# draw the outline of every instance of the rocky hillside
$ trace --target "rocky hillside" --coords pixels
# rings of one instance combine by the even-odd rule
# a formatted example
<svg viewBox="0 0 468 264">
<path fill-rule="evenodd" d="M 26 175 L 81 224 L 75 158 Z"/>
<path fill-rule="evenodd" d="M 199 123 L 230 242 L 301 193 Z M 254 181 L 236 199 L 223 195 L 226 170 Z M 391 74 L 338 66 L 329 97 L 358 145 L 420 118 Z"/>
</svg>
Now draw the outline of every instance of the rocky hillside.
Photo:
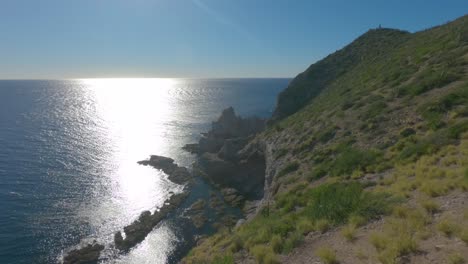
<svg viewBox="0 0 468 264">
<path fill-rule="evenodd" d="M 341 50 L 310 66 L 307 70 L 296 77 L 280 95 L 274 117 L 266 131 L 256 136 L 240 153 L 246 153 L 259 148 L 265 159 L 264 197 L 257 209 L 257 214 L 235 228 L 227 228 L 200 242 L 182 262 L 189 263 L 464 263 L 468 256 L 468 15 L 447 24 L 416 33 L 387 29 L 372 29 Z"/>
</svg>

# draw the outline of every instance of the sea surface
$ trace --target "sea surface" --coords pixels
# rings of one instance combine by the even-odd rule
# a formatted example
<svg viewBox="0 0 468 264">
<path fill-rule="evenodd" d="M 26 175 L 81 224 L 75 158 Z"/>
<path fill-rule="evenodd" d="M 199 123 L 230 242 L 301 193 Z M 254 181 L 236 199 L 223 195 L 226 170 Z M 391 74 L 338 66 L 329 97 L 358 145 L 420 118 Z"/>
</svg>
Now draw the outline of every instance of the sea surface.
<svg viewBox="0 0 468 264">
<path fill-rule="evenodd" d="M 197 142 L 201 132 L 206 131 L 224 108 L 232 105 L 241 116 L 270 116 L 278 93 L 287 86 L 289 79 L 85 79 L 81 80 L 0 81 L 0 263 L 59 263 L 65 252 L 91 241 L 96 240 L 107 245 L 111 243 L 114 232 L 131 223 L 143 210 L 156 210 L 172 192 L 180 192 L 182 187 L 168 181 L 163 173 L 150 167 L 140 166 L 136 162 L 155 154 L 174 158 L 178 164 L 190 167 L 195 157 L 181 149 L 184 144 Z M 118 254 L 110 249 L 104 250 L 105 263 L 174 263 L 184 255 L 193 243 L 193 234 L 185 220 L 177 215 L 181 212 L 174 212 L 173 216 L 160 224 L 145 240 L 127 254 Z M 202 181 L 197 181 L 188 203 L 209 193 L 211 187 Z"/>
</svg>

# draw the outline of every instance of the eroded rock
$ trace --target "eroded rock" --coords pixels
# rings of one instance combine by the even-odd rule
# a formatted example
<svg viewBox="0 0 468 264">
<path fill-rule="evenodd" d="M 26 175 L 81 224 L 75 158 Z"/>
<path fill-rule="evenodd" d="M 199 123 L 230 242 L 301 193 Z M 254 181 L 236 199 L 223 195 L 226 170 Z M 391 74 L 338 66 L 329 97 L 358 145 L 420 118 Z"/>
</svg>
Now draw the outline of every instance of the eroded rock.
<svg viewBox="0 0 468 264">
<path fill-rule="evenodd" d="M 191 175 L 187 168 L 178 166 L 173 159 L 166 157 L 155 155 L 151 155 L 149 160 L 144 160 L 136 162 L 141 165 L 150 166 L 154 167 L 154 168 L 162 170 L 164 173 L 168 175 L 168 179 L 173 182 L 179 184 L 183 184 L 189 182 L 191 179 Z"/>
<path fill-rule="evenodd" d="M 170 197 L 164 204 L 160 209 L 152 214 L 150 211 L 146 211 L 142 212 L 138 219 L 128 226 L 124 227 L 125 237 L 124 239 L 120 231 L 116 232 L 114 236 L 114 241 L 116 248 L 123 251 L 127 251 L 131 248 L 145 239 L 149 232 L 162 220 L 174 209 L 178 207 L 184 200 L 188 196 L 188 192 L 183 192 L 185 193 L 176 194 Z"/>
<path fill-rule="evenodd" d="M 73 250 L 68 253 L 65 257 L 63 263 L 66 264 L 88 264 L 97 263 L 99 259 L 101 251 L 104 249 L 104 246 L 100 244 L 94 243 L 93 244 L 89 244 L 82 248 Z"/>
</svg>

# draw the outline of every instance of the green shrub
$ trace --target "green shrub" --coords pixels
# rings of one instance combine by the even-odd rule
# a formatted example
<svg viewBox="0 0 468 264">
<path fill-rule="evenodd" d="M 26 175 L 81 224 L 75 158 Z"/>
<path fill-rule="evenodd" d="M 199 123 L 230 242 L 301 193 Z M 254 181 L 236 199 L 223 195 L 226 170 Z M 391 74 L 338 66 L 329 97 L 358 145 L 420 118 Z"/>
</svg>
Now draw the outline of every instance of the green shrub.
<svg viewBox="0 0 468 264">
<path fill-rule="evenodd" d="M 462 133 L 468 131 L 468 121 L 463 121 L 465 122 L 460 122 L 448 128 L 448 136 L 452 139 L 458 139 Z"/>
<path fill-rule="evenodd" d="M 351 215 L 348 220 L 349 224 L 356 226 L 354 227 L 359 227 L 363 225 L 367 222 L 365 218 L 363 216 L 357 215 Z"/>
<path fill-rule="evenodd" d="M 403 129 L 400 133 L 400 136 L 405 137 L 407 137 L 411 135 L 413 135 L 417 132 L 412 128 L 407 128 Z"/>
<path fill-rule="evenodd" d="M 234 259 L 232 255 L 228 255 L 224 256 L 218 256 L 214 258 L 212 263 L 215 264 L 234 264 Z"/>
<path fill-rule="evenodd" d="M 283 249 L 283 253 L 289 253 L 296 247 L 300 244 L 302 243 L 304 237 L 303 236 L 300 232 L 292 232 L 285 241 L 284 244 Z"/>
<path fill-rule="evenodd" d="M 277 259 L 276 255 L 271 248 L 265 245 L 256 245 L 250 249 L 250 253 L 254 256 L 258 263 L 263 264 L 275 264 L 279 263 Z"/>
<path fill-rule="evenodd" d="M 450 72 L 446 70 L 441 70 L 427 69 L 420 74 L 412 83 L 401 88 L 398 95 L 409 95 L 416 96 L 433 89 L 442 87 L 450 83 L 455 81 L 460 78 L 459 74 L 454 72 Z"/>
<path fill-rule="evenodd" d="M 270 241 L 271 245 L 272 248 L 275 253 L 281 253 L 281 252 L 283 248 L 283 241 L 280 235 L 274 235 Z"/>
<path fill-rule="evenodd" d="M 310 199 L 305 210 L 305 212 L 309 218 L 316 220 L 325 219 L 329 221 L 333 224 L 345 223 L 351 215 L 358 215 L 367 219 L 376 217 L 384 213 L 388 212 L 390 201 L 387 195 L 383 194 L 376 194 L 369 192 L 365 192 L 361 184 L 356 182 L 352 182 L 350 183 L 337 183 L 323 184 L 315 188 L 311 189 L 307 195 Z"/>
<path fill-rule="evenodd" d="M 372 151 L 365 151 L 357 149 L 351 147 L 347 147 L 342 151 L 341 151 L 334 162 L 331 167 L 331 171 L 333 175 L 338 175 L 336 176 L 347 174 L 351 174 L 354 170 L 359 169 L 364 169 L 368 166 L 374 163 L 378 160 L 381 155 L 379 152 L 371 150 Z"/>
<path fill-rule="evenodd" d="M 291 162 L 281 169 L 278 173 L 278 177 L 280 177 L 295 171 L 299 169 L 300 165 L 298 162 Z"/>
<path fill-rule="evenodd" d="M 387 105 L 383 100 L 383 98 L 378 101 L 371 103 L 366 110 L 366 112 L 361 115 L 361 119 L 366 120 L 367 120 L 381 116 L 384 111 L 387 107 Z"/>
<path fill-rule="evenodd" d="M 327 130 L 318 135 L 318 140 L 323 143 L 325 143 L 329 141 L 335 137 L 336 132 L 334 128 L 331 128 Z"/>
<path fill-rule="evenodd" d="M 307 234 L 310 232 L 315 230 L 315 227 L 314 222 L 313 222 L 308 218 L 303 218 L 299 220 L 298 219 L 297 226 L 297 230 L 303 234 Z"/>
<path fill-rule="evenodd" d="M 321 178 L 327 175 L 327 172 L 326 165 L 324 165 L 320 164 L 316 166 L 308 177 L 308 179 L 309 181 L 313 181 Z"/>
<path fill-rule="evenodd" d="M 330 229 L 330 222 L 328 220 L 324 219 L 319 219 L 321 220 L 316 221 L 315 225 L 315 229 L 323 233 L 324 233 Z"/>
<path fill-rule="evenodd" d="M 451 132 L 450 127 L 449 129 L 445 128 L 435 132 L 423 138 L 419 138 L 411 136 L 403 140 L 397 144 L 397 150 L 399 147 L 401 151 L 399 155 L 399 160 L 414 160 L 418 158 L 423 155 L 430 154 L 434 153 L 444 146 L 456 143 L 455 136 L 458 137 L 460 132 Z M 460 131 L 460 129 L 455 129 L 456 131 Z"/>
</svg>

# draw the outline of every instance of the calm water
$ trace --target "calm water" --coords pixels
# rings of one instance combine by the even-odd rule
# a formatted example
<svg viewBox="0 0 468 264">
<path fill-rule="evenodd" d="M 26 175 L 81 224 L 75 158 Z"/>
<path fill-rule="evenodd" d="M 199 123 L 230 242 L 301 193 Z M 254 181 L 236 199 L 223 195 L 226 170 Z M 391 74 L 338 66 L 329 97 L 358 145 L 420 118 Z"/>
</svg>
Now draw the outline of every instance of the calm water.
<svg viewBox="0 0 468 264">
<path fill-rule="evenodd" d="M 171 191 L 180 191 L 181 187 L 166 180 L 163 174 L 151 168 L 137 165 L 136 161 L 147 158 L 151 153 L 172 157 L 180 164 L 188 167 L 193 161 L 193 156 L 180 150 L 182 145 L 196 141 L 200 133 L 209 128 L 211 120 L 216 119 L 222 109 L 232 105 L 243 116 L 254 115 L 269 116 L 274 106 L 276 95 L 287 86 L 289 79 L 229 79 L 207 80 L 167 79 L 91 79 L 64 81 L 0 81 L 0 263 L 53 263 L 58 262 L 63 251 L 93 239 L 108 244 L 112 239 L 113 233 L 131 222 L 144 210 L 150 210 L 161 205 Z M 108 263 L 158 263 L 175 262 L 177 254 L 187 249 L 186 233 L 181 222 L 168 220 L 164 222 L 149 235 L 146 240 L 126 255 L 118 256 L 106 249 Z M 199 182 L 192 199 L 206 195 L 208 187 Z"/>
</svg>

